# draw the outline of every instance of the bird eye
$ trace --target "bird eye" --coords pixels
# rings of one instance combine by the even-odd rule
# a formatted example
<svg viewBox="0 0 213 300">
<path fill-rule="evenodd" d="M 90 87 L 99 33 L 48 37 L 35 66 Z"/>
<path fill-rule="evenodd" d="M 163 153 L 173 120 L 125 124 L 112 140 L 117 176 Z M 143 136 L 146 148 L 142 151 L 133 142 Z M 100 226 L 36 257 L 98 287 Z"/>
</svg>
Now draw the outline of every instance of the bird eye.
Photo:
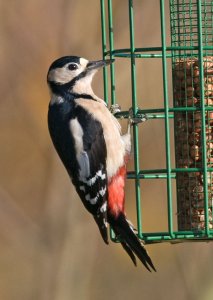
<svg viewBox="0 0 213 300">
<path fill-rule="evenodd" d="M 78 68 L 77 64 L 71 63 L 73 64 L 69 64 L 68 67 L 69 70 L 76 70 Z"/>
</svg>

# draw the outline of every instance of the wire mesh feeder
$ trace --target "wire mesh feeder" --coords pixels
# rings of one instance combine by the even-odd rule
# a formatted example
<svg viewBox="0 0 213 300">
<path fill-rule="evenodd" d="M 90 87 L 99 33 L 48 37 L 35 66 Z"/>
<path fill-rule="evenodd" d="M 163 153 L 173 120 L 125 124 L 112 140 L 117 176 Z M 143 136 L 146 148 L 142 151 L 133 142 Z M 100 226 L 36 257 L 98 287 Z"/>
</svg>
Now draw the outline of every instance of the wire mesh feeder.
<svg viewBox="0 0 213 300">
<path fill-rule="evenodd" d="M 105 4 L 105 0 L 101 0 L 101 14 L 103 58 L 111 58 L 118 57 L 131 60 L 132 113 L 134 118 L 139 119 L 145 114 L 149 120 L 164 119 L 165 130 L 166 169 L 159 169 L 141 170 L 139 163 L 139 132 L 137 123 L 133 125 L 134 171 L 128 172 L 128 178 L 134 179 L 135 185 L 138 236 L 147 243 L 166 241 L 204 240 L 208 241 L 213 240 L 213 213 L 212 209 L 213 203 L 213 2 L 206 0 L 172 0 L 168 1 L 160 0 L 161 43 L 159 47 L 135 48 L 134 9 L 133 0 L 125 1 L 129 14 L 129 34 L 130 46 L 125 49 L 114 49 L 113 17 L 113 1 L 109 0 Z M 161 178 L 166 180 L 167 190 L 167 208 L 168 230 L 164 232 L 143 232 L 142 227 L 142 220 L 140 186 L 140 180 Z M 136 74 L 136 59 L 151 58 L 162 59 L 162 68 L 164 103 L 164 107 L 155 109 L 138 109 Z M 173 103 L 173 107 L 169 106 L 168 87 L 168 72 L 167 68 L 168 58 L 172 61 Z M 171 46 L 166 45 L 165 4 L 169 5 L 170 19 Z M 175 150 L 175 167 L 172 167 L 171 159 L 170 122 L 171 118 L 174 122 Z M 111 88 L 111 104 L 117 103 L 115 93 L 115 75 L 113 64 L 110 70 Z M 177 206 L 176 221 L 174 217 L 172 191 L 172 180 L 176 180 Z M 108 81 L 107 70 L 104 70 L 104 96 L 108 101 Z M 129 117 L 129 111 L 122 111 L 116 114 L 117 117 Z M 177 231 L 173 230 L 175 221 L 177 225 Z M 109 50 L 107 48 L 107 33 L 108 37 Z M 115 240 L 113 233 L 111 238 Z M 108 31 L 105 25 L 108 24 Z M 106 14 L 108 19 L 106 23 Z"/>
<path fill-rule="evenodd" d="M 213 194 L 213 178 L 212 174 L 213 158 L 213 69 L 213 1 L 171 1 L 171 19 L 172 45 L 184 48 L 173 50 L 173 73 L 174 95 L 174 106 L 178 108 L 184 107 L 182 111 L 175 113 L 175 117 L 176 159 L 177 168 L 185 168 L 186 172 L 177 173 L 178 230 L 205 230 L 206 236 L 209 236 L 209 229 L 213 228 L 212 208 Z"/>
</svg>

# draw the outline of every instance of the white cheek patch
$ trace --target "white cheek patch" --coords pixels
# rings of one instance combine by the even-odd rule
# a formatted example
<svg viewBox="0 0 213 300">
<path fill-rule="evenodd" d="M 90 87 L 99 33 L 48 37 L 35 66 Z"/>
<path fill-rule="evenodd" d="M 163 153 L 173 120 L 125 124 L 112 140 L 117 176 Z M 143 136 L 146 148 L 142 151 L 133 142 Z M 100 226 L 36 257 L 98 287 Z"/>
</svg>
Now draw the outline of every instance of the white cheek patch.
<svg viewBox="0 0 213 300">
<path fill-rule="evenodd" d="M 66 64 L 65 66 L 61 68 L 57 68 L 50 71 L 48 75 L 48 80 L 62 84 L 64 84 L 70 81 L 76 77 L 85 70 L 85 68 L 88 62 L 87 60 L 83 59 L 82 64 L 80 64 L 79 68 L 75 70 L 69 70 L 68 67 L 70 63 Z"/>
<path fill-rule="evenodd" d="M 64 84 L 72 80 L 75 76 L 73 73 L 68 71 L 67 69 L 63 68 L 58 68 L 51 70 L 48 75 L 48 80 L 50 81 L 57 82 L 63 84 Z"/>
</svg>

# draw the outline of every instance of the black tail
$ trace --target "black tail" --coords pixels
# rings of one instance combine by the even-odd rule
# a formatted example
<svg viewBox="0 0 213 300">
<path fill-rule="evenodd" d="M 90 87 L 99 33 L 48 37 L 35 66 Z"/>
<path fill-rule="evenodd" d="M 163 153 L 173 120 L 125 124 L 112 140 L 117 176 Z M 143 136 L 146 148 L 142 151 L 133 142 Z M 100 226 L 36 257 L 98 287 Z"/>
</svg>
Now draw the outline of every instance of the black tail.
<svg viewBox="0 0 213 300">
<path fill-rule="evenodd" d="M 151 259 L 148 254 L 146 250 L 134 232 L 134 230 L 128 222 L 125 217 L 123 213 L 120 213 L 118 217 L 116 217 L 116 218 L 109 213 L 108 216 L 108 221 L 112 227 L 116 235 L 120 240 L 121 238 L 121 243 L 123 247 L 128 254 L 135 265 L 136 265 L 136 261 L 135 256 L 136 255 L 147 269 L 151 272 L 151 269 L 156 270 L 153 264 Z"/>
<path fill-rule="evenodd" d="M 104 222 L 104 218 L 102 214 L 98 214 L 95 216 L 93 216 L 99 228 L 99 230 L 103 239 L 106 244 L 109 244 L 108 240 L 108 236 L 106 224 Z"/>
</svg>

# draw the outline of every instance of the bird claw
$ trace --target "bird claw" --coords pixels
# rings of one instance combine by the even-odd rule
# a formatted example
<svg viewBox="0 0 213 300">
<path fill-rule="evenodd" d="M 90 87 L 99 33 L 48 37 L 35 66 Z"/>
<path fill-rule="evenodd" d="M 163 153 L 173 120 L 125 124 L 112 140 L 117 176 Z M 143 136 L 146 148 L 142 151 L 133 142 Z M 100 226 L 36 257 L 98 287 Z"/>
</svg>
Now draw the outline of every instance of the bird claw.
<svg viewBox="0 0 213 300">
<path fill-rule="evenodd" d="M 133 117 L 133 110 L 131 107 L 129 110 L 129 124 L 132 125 L 140 123 L 142 123 L 148 120 L 148 118 L 146 114 L 141 114 L 137 116 L 139 117 Z"/>
<path fill-rule="evenodd" d="M 112 114 L 115 115 L 117 113 L 121 112 L 121 108 L 119 104 L 115 104 L 111 105 L 110 109 L 109 109 Z"/>
</svg>

